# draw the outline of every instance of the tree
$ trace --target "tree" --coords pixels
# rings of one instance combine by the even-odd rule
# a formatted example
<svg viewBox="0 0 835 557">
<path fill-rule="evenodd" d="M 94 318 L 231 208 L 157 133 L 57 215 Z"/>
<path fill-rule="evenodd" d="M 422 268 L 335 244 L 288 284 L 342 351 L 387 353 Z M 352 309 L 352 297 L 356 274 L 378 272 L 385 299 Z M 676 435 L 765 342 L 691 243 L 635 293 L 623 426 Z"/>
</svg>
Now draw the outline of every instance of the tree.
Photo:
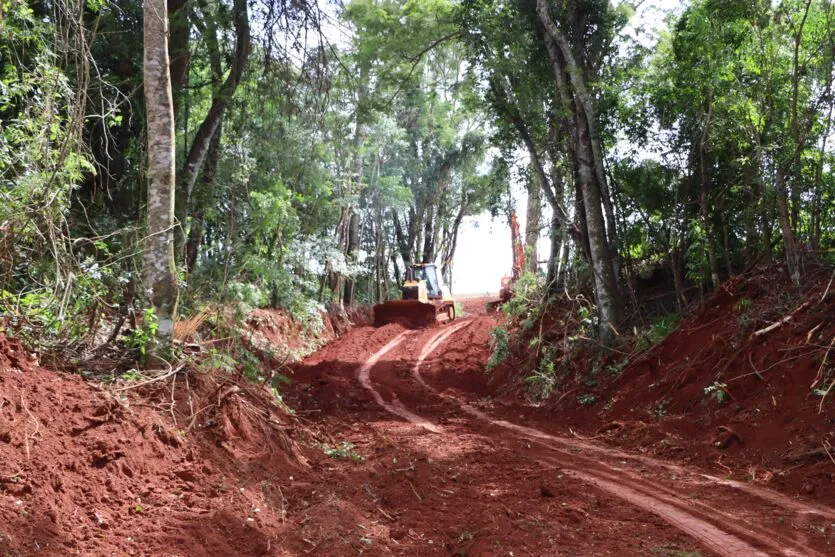
<svg viewBox="0 0 835 557">
<path fill-rule="evenodd" d="M 541 198 L 540 196 L 541 188 L 537 182 L 535 173 L 529 178 L 527 193 L 527 213 L 525 231 L 525 246 L 526 270 L 535 273 L 538 271 L 538 249 L 537 251 L 541 222 Z"/>
<path fill-rule="evenodd" d="M 167 6 L 165 0 L 146 0 L 144 7 L 144 83 L 147 129 L 148 184 L 147 189 L 147 229 L 143 252 L 143 284 L 156 313 L 158 325 L 157 333 L 164 342 L 171 342 L 178 301 L 178 287 L 174 255 L 175 145 L 174 112 L 167 39 L 168 29 Z"/>
<path fill-rule="evenodd" d="M 573 126 L 573 146 L 571 150 L 575 163 L 576 174 L 583 200 L 596 295 L 602 323 L 601 335 L 612 338 L 612 331 L 617 329 L 623 317 L 623 307 L 618 288 L 615 262 L 610 243 L 616 245 L 615 224 L 606 179 L 597 123 L 597 114 L 587 82 L 586 76 L 590 68 L 582 67 L 568 39 L 553 20 L 546 0 L 537 0 L 537 13 L 545 31 L 545 41 L 562 101 L 562 111 L 569 116 Z M 575 36 L 582 36 L 584 29 L 574 29 Z M 604 206 L 609 217 L 608 228 L 604 215 Z"/>
</svg>

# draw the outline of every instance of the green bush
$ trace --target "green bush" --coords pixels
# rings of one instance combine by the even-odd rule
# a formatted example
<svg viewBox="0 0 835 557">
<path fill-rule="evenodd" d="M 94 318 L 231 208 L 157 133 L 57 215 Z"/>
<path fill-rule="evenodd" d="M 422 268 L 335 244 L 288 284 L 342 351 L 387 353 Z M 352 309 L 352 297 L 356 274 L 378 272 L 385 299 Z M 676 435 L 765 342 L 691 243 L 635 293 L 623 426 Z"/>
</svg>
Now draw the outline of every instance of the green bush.
<svg viewBox="0 0 835 557">
<path fill-rule="evenodd" d="M 486 367 L 488 371 L 493 369 L 502 363 L 507 357 L 509 353 L 509 332 L 505 327 L 499 326 L 493 329 L 491 341 L 492 353 Z"/>
<path fill-rule="evenodd" d="M 638 341 L 638 345 L 641 350 L 645 350 L 661 342 L 668 335 L 677 328 L 680 320 L 680 315 L 677 313 L 672 313 L 660 317 L 655 320 L 646 328 L 639 333 Z"/>
</svg>

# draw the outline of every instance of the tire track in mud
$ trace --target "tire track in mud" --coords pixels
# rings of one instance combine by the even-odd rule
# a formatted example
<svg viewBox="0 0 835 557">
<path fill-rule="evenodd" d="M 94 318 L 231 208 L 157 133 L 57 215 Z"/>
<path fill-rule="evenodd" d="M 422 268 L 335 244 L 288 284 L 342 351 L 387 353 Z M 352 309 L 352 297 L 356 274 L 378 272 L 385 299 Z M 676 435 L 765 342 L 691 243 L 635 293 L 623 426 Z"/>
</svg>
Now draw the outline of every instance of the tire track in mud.
<svg viewBox="0 0 835 557">
<path fill-rule="evenodd" d="M 649 466 L 662 468 L 677 475 L 688 476 L 688 481 L 702 485 L 727 487 L 741 491 L 785 510 L 789 510 L 800 515 L 817 515 L 826 519 L 835 521 L 835 511 L 831 508 L 799 501 L 777 492 L 753 486 L 737 481 L 721 478 L 708 474 L 695 472 L 679 465 L 638 454 L 629 453 L 613 448 L 605 447 L 578 439 L 567 438 L 553 435 L 537 429 L 503 420 L 493 418 L 486 413 L 454 397 L 438 391 L 426 383 L 420 372 L 420 368 L 427 357 L 436 350 L 453 334 L 464 327 L 460 327 L 454 330 L 445 331 L 443 335 L 437 334 L 427 341 L 412 368 L 412 376 L 423 386 L 438 396 L 455 403 L 465 412 L 480 419 L 540 441 L 546 447 L 553 448 L 548 443 L 558 444 L 561 449 L 584 451 L 598 454 L 602 457 L 619 459 L 637 462 Z M 628 470 L 616 466 L 605 465 L 610 471 L 630 474 Z"/>
<path fill-rule="evenodd" d="M 506 429 L 557 454 L 560 458 L 535 459 L 541 463 L 557 464 L 565 474 L 659 517 L 679 530 L 698 540 L 717 554 L 726 556 L 779 554 L 788 556 L 821 555 L 815 550 L 700 502 L 685 501 L 673 490 L 646 480 L 628 471 L 584 456 L 571 453 L 566 450 L 582 450 L 610 458 L 614 457 L 640 461 L 653 466 L 673 467 L 677 473 L 690 473 L 681 467 L 644 457 L 555 436 L 533 428 L 494 418 L 482 411 L 452 396 L 438 391 L 429 385 L 420 373 L 421 366 L 450 336 L 472 324 L 473 319 L 452 325 L 432 335 L 423 345 L 412 367 L 412 377 L 422 386 L 440 398 L 451 401 L 467 414 L 479 420 Z M 375 401 L 387 411 L 433 433 L 443 433 L 441 427 L 405 408 L 395 396 L 392 403 L 387 403 L 371 384 L 371 370 L 383 356 L 397 346 L 413 332 L 405 332 L 400 334 L 372 356 L 360 367 L 359 377 L 363 387 L 370 391 Z M 779 505 L 801 513 L 795 501 L 793 505 Z M 801 504 L 804 512 L 817 512 L 816 508 L 806 508 Z M 779 493 L 765 499 L 774 504 L 775 495 L 779 499 Z M 699 475 L 710 480 L 711 476 Z"/>
<path fill-rule="evenodd" d="M 382 357 L 395 348 L 408 336 L 415 333 L 411 331 L 404 331 L 395 337 L 365 361 L 358 371 L 358 378 L 362 386 L 370 392 L 376 403 L 391 413 L 405 419 L 409 422 L 425 429 L 433 433 L 441 433 L 442 429 L 440 427 L 417 415 L 407 409 L 396 399 L 389 403 L 384 400 L 382 396 L 372 385 L 370 379 L 370 371 L 379 361 Z"/>
</svg>

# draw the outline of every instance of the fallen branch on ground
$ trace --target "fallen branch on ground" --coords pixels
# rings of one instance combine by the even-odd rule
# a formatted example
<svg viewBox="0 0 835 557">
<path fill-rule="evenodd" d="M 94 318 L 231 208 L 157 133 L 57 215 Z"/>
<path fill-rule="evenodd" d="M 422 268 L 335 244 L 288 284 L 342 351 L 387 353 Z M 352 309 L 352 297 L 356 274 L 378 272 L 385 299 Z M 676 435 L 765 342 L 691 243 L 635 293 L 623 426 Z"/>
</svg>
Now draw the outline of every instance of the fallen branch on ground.
<svg viewBox="0 0 835 557">
<path fill-rule="evenodd" d="M 141 387 L 158 381 L 162 381 L 175 375 L 185 367 L 185 364 L 181 364 L 175 368 L 171 367 L 169 363 L 170 371 L 142 382 L 115 389 L 114 392 L 120 392 Z"/>
<path fill-rule="evenodd" d="M 828 284 L 819 302 L 820 303 L 822 303 L 826 297 L 835 278 L 835 270 L 833 270 L 833 272 Z"/>
<path fill-rule="evenodd" d="M 832 455 L 830 451 L 831 447 L 830 443 L 828 441 L 824 440 L 822 444 L 824 450 L 829 458 L 832 462 L 834 465 L 835 463 L 835 459 Z"/>
<path fill-rule="evenodd" d="M 835 380 L 833 380 L 830 384 L 829 386 L 823 394 L 821 398 L 821 401 L 819 405 L 818 414 L 822 413 L 823 409 L 823 405 L 825 401 L 826 398 L 835 386 Z"/>
<path fill-rule="evenodd" d="M 828 358 L 829 353 L 835 344 L 835 337 L 834 335 L 829 344 L 819 367 L 815 377 L 809 389 L 814 389 L 823 379 L 823 370 Z"/>
<path fill-rule="evenodd" d="M 752 339 L 768 333 L 780 327 L 791 320 L 798 313 L 810 305 L 808 301 L 802 304 L 780 320 L 766 327 L 756 331 L 751 336 Z"/>
<path fill-rule="evenodd" d="M 805 344 L 809 344 L 814 333 L 822 326 L 824 322 L 823 321 L 811 329 L 807 334 L 806 340 Z"/>
<path fill-rule="evenodd" d="M 752 355 L 749 351 L 748 357 L 749 363 L 755 375 L 761 380 L 765 382 L 765 380 L 761 373 L 757 369 L 752 360 Z"/>
<path fill-rule="evenodd" d="M 578 434 L 571 428 L 569 428 L 569 432 L 575 437 L 581 440 L 592 440 L 598 437 L 599 437 L 599 433 L 593 436 L 582 436 Z"/>
<path fill-rule="evenodd" d="M 725 383 L 729 383 L 753 375 L 760 375 L 782 364 L 808 356 L 818 352 L 819 349 L 815 349 L 807 352 L 785 358 L 761 370 L 758 370 L 759 373 L 755 372 L 750 372 L 735 376 L 725 380 Z"/>
</svg>

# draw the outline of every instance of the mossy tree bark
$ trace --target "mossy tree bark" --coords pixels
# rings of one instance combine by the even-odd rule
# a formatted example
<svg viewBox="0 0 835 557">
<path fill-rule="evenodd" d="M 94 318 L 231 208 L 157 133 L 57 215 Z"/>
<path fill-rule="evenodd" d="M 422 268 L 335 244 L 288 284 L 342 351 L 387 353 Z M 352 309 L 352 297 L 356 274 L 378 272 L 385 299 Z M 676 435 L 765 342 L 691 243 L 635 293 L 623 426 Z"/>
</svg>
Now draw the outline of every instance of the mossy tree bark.
<svg viewBox="0 0 835 557">
<path fill-rule="evenodd" d="M 175 146 L 175 128 L 169 54 L 167 43 L 168 27 L 167 6 L 165 0 L 146 0 L 144 6 L 144 89 L 146 109 L 148 146 L 147 151 L 148 166 L 147 209 L 147 234 L 143 251 L 143 282 L 145 291 L 156 312 L 158 323 L 158 335 L 163 344 L 171 344 L 178 299 L 178 287 L 174 255 Z"/>
</svg>

